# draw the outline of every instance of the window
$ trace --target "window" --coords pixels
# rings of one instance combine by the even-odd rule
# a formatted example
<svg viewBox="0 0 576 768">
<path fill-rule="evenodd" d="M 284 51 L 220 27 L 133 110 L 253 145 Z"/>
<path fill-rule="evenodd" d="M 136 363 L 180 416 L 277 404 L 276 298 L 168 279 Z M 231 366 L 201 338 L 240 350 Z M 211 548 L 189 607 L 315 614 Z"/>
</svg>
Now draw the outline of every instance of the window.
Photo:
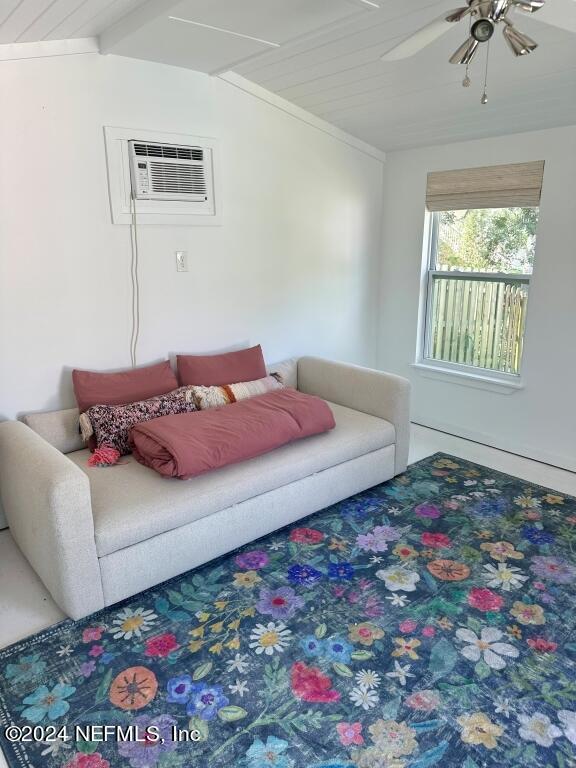
<svg viewBox="0 0 576 768">
<path fill-rule="evenodd" d="M 420 363 L 453 371 L 514 381 L 520 376 L 530 281 L 534 262 L 539 205 L 505 205 L 508 201 L 538 203 L 540 194 L 527 194 L 525 187 L 504 193 L 500 189 L 490 190 L 486 186 L 495 186 L 494 171 L 499 170 L 501 180 L 513 166 L 499 166 L 492 168 L 430 175 L 427 197 L 429 230 L 423 301 L 424 328 L 421 337 Z M 435 184 L 430 176 L 443 176 Z M 466 174 L 456 179 L 454 174 Z"/>
</svg>

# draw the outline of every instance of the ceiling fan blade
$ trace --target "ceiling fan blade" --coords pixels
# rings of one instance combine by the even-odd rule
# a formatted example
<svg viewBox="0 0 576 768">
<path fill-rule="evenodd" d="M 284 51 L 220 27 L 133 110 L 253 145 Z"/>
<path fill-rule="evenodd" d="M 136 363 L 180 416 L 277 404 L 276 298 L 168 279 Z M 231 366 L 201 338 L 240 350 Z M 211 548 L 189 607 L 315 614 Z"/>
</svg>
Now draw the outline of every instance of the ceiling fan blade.
<svg viewBox="0 0 576 768">
<path fill-rule="evenodd" d="M 432 43 L 450 29 L 453 22 L 463 19 L 470 11 L 470 7 L 466 6 L 451 12 L 448 15 L 444 14 L 400 43 L 389 50 L 381 57 L 383 61 L 397 61 L 414 55 Z"/>
<path fill-rule="evenodd" d="M 470 37 L 457 49 L 450 59 L 450 63 L 455 64 L 468 64 L 472 60 L 476 53 L 480 44 L 479 42 L 472 37 Z"/>
<path fill-rule="evenodd" d="M 540 9 L 538 13 L 530 16 L 537 23 L 544 23 L 564 30 L 570 32 L 576 33 L 576 0 L 553 0 L 553 2 L 548 2 Z M 522 11 L 521 7 L 516 5 L 518 9 Z"/>
<path fill-rule="evenodd" d="M 494 21 L 498 21 L 499 20 L 506 15 L 510 7 L 508 0 L 496 0 L 492 7 L 492 13 L 491 15 Z"/>
<path fill-rule="evenodd" d="M 448 14 L 445 18 L 447 22 L 452 23 L 461 21 L 463 18 L 471 12 L 470 6 L 464 6 L 453 11 Z"/>
<path fill-rule="evenodd" d="M 521 10 L 529 13 L 533 13 L 541 9 L 545 4 L 546 0 L 511 0 L 511 5 Z"/>
</svg>

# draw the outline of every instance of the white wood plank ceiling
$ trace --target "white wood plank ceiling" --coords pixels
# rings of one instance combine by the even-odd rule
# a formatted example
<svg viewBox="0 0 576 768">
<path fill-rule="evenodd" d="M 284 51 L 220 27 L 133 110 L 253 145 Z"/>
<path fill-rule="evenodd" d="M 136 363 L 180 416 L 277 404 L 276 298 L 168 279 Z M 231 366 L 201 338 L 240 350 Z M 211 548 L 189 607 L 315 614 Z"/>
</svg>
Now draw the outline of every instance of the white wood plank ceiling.
<svg viewBox="0 0 576 768">
<path fill-rule="evenodd" d="M 138 6 L 142 4 L 142 0 L 0 0 L 0 43 L 31 42 L 43 40 L 55 40 L 96 36 Z"/>
<path fill-rule="evenodd" d="M 458 5 L 458 0 L 0 0 L 0 44 L 98 36 L 102 52 L 156 61 L 215 74 L 231 70 L 379 148 L 390 150 L 576 123 L 576 0 L 548 0 L 546 7 L 533 16 L 517 13 L 516 24 L 541 45 L 533 55 L 515 59 L 499 35 L 490 44 L 489 105 L 480 105 L 484 58 L 479 56 L 471 68 L 472 88 L 461 88 L 463 69 L 447 63 L 450 55 L 468 33 L 465 21 L 417 55 L 403 61 L 383 63 L 381 54 L 431 20 Z"/>
</svg>

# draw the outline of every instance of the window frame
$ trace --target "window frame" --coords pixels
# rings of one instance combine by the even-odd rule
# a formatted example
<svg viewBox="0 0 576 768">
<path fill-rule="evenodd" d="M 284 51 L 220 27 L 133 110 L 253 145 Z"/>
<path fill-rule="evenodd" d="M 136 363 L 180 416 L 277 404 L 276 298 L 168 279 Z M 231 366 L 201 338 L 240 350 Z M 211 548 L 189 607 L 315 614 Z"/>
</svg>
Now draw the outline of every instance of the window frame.
<svg viewBox="0 0 576 768">
<path fill-rule="evenodd" d="M 456 363 L 431 357 L 431 349 L 433 288 L 434 278 L 441 277 L 445 279 L 465 280 L 483 282 L 508 282 L 526 285 L 529 306 L 530 289 L 532 274 L 517 273 L 450 271 L 436 269 L 436 258 L 438 250 L 439 224 L 440 212 L 426 212 L 420 302 L 420 319 L 417 344 L 416 366 L 440 373 L 450 374 L 518 388 L 522 387 L 525 358 L 525 344 L 527 336 L 528 316 L 527 312 L 524 326 L 522 355 L 518 374 L 461 363 Z"/>
</svg>

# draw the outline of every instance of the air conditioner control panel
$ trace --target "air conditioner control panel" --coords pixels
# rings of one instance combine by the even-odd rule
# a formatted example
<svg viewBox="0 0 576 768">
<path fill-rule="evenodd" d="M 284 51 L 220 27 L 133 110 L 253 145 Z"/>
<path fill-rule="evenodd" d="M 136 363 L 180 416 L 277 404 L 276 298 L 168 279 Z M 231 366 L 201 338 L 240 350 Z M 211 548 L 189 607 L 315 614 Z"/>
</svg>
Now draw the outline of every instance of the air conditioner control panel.
<svg viewBox="0 0 576 768">
<path fill-rule="evenodd" d="M 137 187 L 135 191 L 137 196 L 141 194 L 149 194 L 149 180 L 148 165 L 146 161 L 137 161 L 136 185 Z"/>
</svg>

